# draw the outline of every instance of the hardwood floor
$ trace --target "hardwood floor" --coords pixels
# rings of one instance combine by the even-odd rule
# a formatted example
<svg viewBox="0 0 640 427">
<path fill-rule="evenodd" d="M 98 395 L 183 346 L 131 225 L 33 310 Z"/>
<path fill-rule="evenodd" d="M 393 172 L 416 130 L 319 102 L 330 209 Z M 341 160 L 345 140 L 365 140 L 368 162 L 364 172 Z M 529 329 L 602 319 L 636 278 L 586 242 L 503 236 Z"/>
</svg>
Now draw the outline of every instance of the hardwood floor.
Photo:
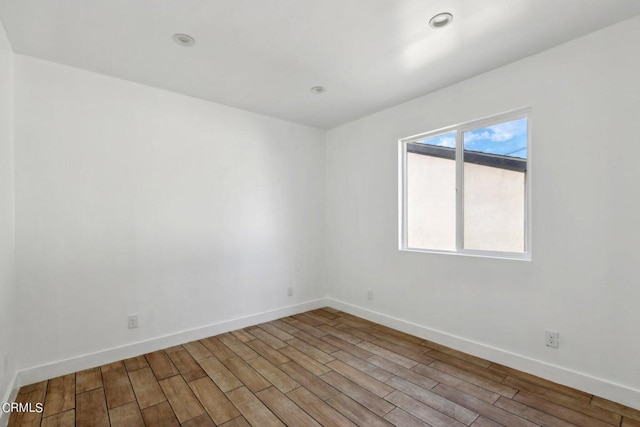
<svg viewBox="0 0 640 427">
<path fill-rule="evenodd" d="M 254 326 L 22 387 L 17 402 L 45 403 L 43 413 L 12 413 L 9 426 L 216 426 L 386 426 L 390 425 L 407 426 L 603 426 L 640 427 L 640 411 L 439 345 L 329 308 L 325 308 Z"/>
</svg>

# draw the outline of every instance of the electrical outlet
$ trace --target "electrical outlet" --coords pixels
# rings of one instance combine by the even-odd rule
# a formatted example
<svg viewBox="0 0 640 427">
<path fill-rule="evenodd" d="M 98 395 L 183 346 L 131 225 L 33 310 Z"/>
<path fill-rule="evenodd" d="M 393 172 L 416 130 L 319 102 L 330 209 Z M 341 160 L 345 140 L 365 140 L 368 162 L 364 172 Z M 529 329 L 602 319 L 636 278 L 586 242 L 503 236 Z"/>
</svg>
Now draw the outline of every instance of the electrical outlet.
<svg viewBox="0 0 640 427">
<path fill-rule="evenodd" d="M 367 293 L 367 300 L 371 301 L 372 299 L 373 301 L 373 292 L 372 290 L 368 290 Z"/>
<path fill-rule="evenodd" d="M 555 331 L 551 331 L 547 330 L 545 332 L 545 343 L 547 347 L 558 348 L 559 346 L 559 333 Z"/>
<path fill-rule="evenodd" d="M 138 322 L 138 316 L 139 315 L 136 314 L 128 316 L 128 327 L 129 329 L 138 328 L 139 323 Z"/>
<path fill-rule="evenodd" d="M 293 287 L 291 286 L 290 285 L 287 289 L 287 295 L 289 296 L 293 296 Z"/>
</svg>

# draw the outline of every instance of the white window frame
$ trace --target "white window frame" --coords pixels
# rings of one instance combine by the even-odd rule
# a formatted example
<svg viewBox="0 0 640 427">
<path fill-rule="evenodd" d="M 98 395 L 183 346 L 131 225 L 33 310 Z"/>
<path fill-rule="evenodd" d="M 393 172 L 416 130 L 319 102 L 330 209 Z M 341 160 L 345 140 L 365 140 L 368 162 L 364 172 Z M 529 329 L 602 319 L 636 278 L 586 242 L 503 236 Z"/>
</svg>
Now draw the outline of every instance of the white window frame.
<svg viewBox="0 0 640 427">
<path fill-rule="evenodd" d="M 400 139 L 399 144 L 399 250 L 404 251 L 460 255 L 521 260 L 530 261 L 531 257 L 532 216 L 531 201 L 532 164 L 531 125 L 531 107 L 526 107 L 442 128 Z M 466 249 L 463 247 L 464 241 L 464 149 L 463 135 L 465 132 L 523 118 L 527 118 L 527 167 L 525 175 L 524 242 L 524 252 L 508 252 Z M 408 246 L 408 225 L 407 216 L 408 212 L 407 181 L 406 169 L 407 165 L 407 145 L 417 141 L 453 132 L 456 134 L 455 160 L 456 164 L 456 251 L 451 251 L 434 249 L 414 248 Z"/>
</svg>

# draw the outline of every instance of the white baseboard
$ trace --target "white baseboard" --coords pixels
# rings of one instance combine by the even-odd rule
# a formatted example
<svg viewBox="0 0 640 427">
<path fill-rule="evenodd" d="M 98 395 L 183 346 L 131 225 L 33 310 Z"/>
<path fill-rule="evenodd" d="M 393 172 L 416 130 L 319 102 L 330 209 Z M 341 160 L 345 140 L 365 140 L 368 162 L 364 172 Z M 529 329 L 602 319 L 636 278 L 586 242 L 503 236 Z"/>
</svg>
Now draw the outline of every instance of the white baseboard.
<svg viewBox="0 0 640 427">
<path fill-rule="evenodd" d="M 18 389 L 17 382 L 18 376 L 17 372 L 13 374 L 6 391 L 5 394 L 0 402 L 0 404 L 7 402 L 14 402 L 17 395 Z M 4 426 L 8 425 L 10 413 L 6 413 L 0 409 L 0 426 Z"/>
<path fill-rule="evenodd" d="M 220 322 L 189 330 L 179 332 L 121 346 L 50 363 L 18 371 L 16 386 L 26 385 L 74 372 L 155 351 L 169 347 L 204 338 L 288 316 L 327 306 L 327 300 L 323 298 L 314 300 Z"/>
<path fill-rule="evenodd" d="M 478 342 L 427 327 L 401 319 L 327 297 L 328 306 L 398 330 L 479 357 L 567 386 L 640 410 L 640 390 L 583 373 L 494 347 Z"/>
</svg>

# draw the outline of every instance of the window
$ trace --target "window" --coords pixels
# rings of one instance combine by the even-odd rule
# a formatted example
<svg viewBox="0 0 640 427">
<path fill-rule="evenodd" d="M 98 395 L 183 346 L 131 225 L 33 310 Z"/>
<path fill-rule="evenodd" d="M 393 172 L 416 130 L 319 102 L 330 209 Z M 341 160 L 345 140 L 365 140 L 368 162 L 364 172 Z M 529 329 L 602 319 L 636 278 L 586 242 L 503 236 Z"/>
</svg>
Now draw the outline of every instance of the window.
<svg viewBox="0 0 640 427">
<path fill-rule="evenodd" d="M 429 132 L 400 140 L 400 249 L 522 259 L 530 259 L 529 230 L 530 223 L 529 206 L 529 126 L 528 109 L 509 113 Z"/>
</svg>

